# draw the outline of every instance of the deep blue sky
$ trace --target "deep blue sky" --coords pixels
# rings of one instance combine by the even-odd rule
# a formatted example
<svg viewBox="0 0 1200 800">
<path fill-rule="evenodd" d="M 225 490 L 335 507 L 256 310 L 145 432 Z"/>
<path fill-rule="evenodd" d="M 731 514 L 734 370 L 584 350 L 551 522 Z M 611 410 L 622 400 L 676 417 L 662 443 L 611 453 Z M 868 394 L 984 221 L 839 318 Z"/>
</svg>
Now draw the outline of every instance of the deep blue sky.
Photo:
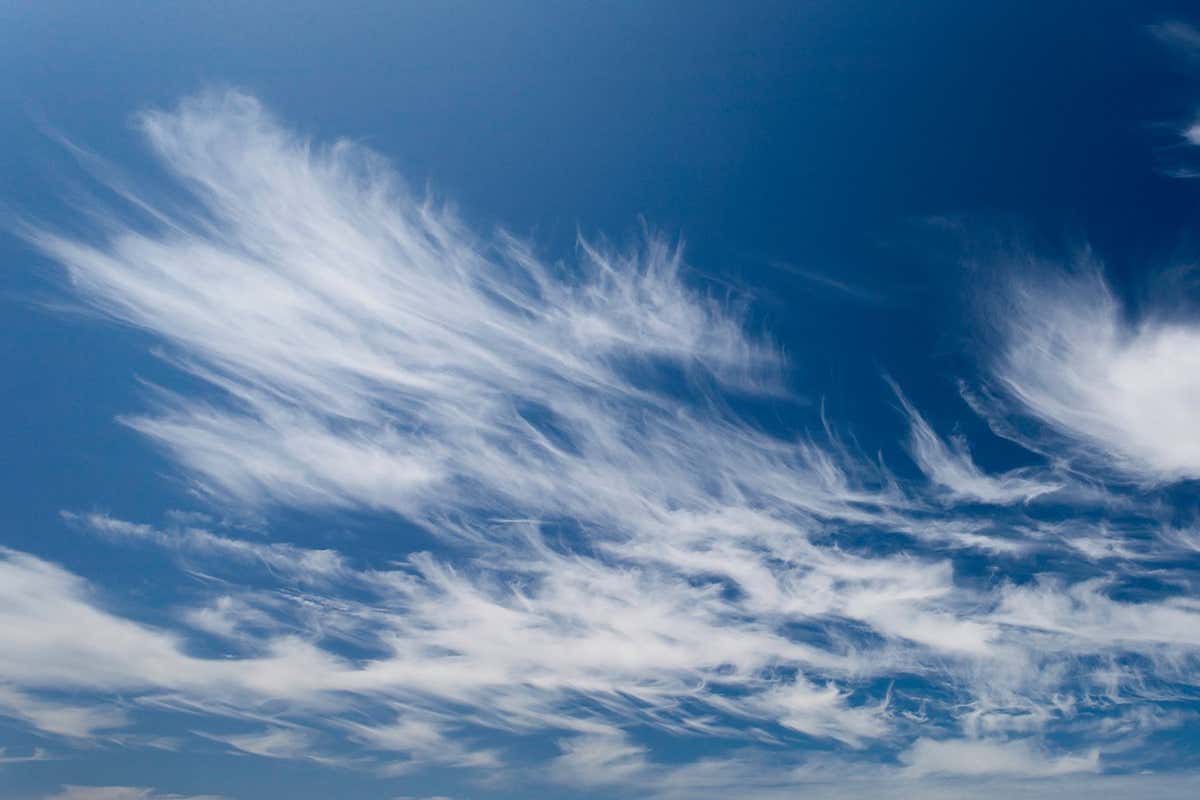
<svg viewBox="0 0 1200 800">
<path fill-rule="evenodd" d="M 0 205 L 6 217 L 88 237 L 89 194 L 104 196 L 64 146 L 60 136 L 116 164 L 157 199 L 178 191 L 147 152 L 132 116 L 207 89 L 235 89 L 255 97 L 286 126 L 320 143 L 345 136 L 388 158 L 410 185 L 452 204 L 468 226 L 485 236 L 498 226 L 530 240 L 546 262 L 577 258 L 576 236 L 629 247 L 648 229 L 684 242 L 689 287 L 748 303 L 747 328 L 770 336 L 787 358 L 782 395 L 724 397 L 734 413 L 786 439 L 819 432 L 822 407 L 840 435 L 911 482 L 923 474 L 906 453 L 909 424 L 882 376 L 892 376 L 939 434 L 964 434 L 983 472 L 1042 467 L 1044 458 L 994 435 L 961 399 L 958 382 L 984 383 L 995 335 L 979 319 L 1017 252 L 1060 264 L 1090 246 L 1117 296 L 1134 311 L 1188 295 L 1160 278 L 1195 259 L 1196 182 L 1170 176 L 1187 157 L 1183 136 L 1200 98 L 1199 59 L 1151 34 L 1152 25 L 1188 20 L 1194 4 L 884 2 L 628 3 L 126 3 L 0 3 Z M 207 584 L 181 581 L 171 559 L 154 550 L 112 546 L 63 521 L 64 510 L 162 526 L 178 510 L 236 519 L 255 536 L 343 551 L 360 565 L 378 566 L 418 549 L 445 550 L 417 521 L 378 507 L 321 508 L 275 501 L 230 504 L 196 491 L 192 472 L 116 419 L 147 410 L 149 382 L 210 399 L 214 390 L 155 355 L 165 332 L 115 324 L 83 312 L 60 266 L 16 234 L 0 237 L 1 374 L 0 544 L 55 563 L 98 584 L 107 609 L 154 625 L 177 626 L 181 608 L 206 598 Z M 0 766 L 1 797 L 47 797 L 61 784 L 156 787 L 159 791 L 241 797 L 530 796 L 518 781 L 491 788 L 445 765 L 400 780 L 302 761 L 229 756 L 216 746 L 170 752 L 131 741 L 86 744 L 37 734 L 25 722 L 0 719 L 0 743 L 11 755 L 46 746 L 58 760 Z M 1194 474 L 1151 491 L 1092 472 L 1083 481 L 1156 508 L 1055 507 L 1041 518 L 1150 530 L 1148 519 L 1191 520 Z M 1041 553 L 1035 562 L 1000 567 L 1021 582 L 1044 566 L 1068 578 L 1121 573 L 1129 592 L 1152 578 Z M 642 738 L 661 759 L 684 761 L 749 744 L 672 736 L 649 727 Z M 138 711 L 137 734 L 182 736 L 205 726 L 160 710 Z M 557 754 L 551 729 L 510 740 L 487 733 L 531 761 Z M 970 551 L 947 553 L 963 586 L 996 568 Z M 1194 722 L 1164 734 L 1183 765 L 1196 755 Z M 848 525 L 827 535 L 880 554 L 894 546 Z M 898 763 L 894 741 L 854 751 L 873 763 Z M 787 752 L 838 749 L 818 738 L 783 742 Z M 1081 753 L 1090 743 L 1060 730 L 1045 735 Z M 1194 695 L 1174 684 L 1176 711 L 1194 712 Z M 1187 567 L 1164 584 L 1194 587 Z M 994 512 L 1001 527 L 1022 510 Z M 663 390 L 686 396 L 685 382 Z"/>
</svg>

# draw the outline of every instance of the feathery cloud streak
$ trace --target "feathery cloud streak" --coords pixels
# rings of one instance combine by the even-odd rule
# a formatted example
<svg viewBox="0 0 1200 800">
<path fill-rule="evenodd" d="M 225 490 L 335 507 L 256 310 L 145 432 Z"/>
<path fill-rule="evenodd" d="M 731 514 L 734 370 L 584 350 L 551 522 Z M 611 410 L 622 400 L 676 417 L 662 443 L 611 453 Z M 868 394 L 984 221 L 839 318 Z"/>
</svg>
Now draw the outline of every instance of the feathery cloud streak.
<svg viewBox="0 0 1200 800">
<path fill-rule="evenodd" d="M 741 421 L 723 401 L 734 394 L 785 394 L 786 365 L 766 337 L 750 335 L 735 303 L 689 288 L 679 250 L 654 239 L 625 254 L 581 241 L 577 264 L 545 264 L 528 245 L 502 232 L 484 240 L 436 204 L 411 197 L 381 158 L 347 141 L 319 147 L 289 132 L 245 94 L 213 92 L 138 118 L 148 143 L 189 196 L 170 209 L 139 200 L 89 241 L 30 227 L 29 240 L 65 269 L 82 301 L 168 344 L 167 357 L 208 386 L 206 393 L 156 392 L 155 409 L 126 423 L 166 449 L 213 504 L 363 510 L 395 514 L 441 539 L 445 551 L 412 554 L 395 564 L 357 564 L 347 555 L 187 526 L 155 526 L 72 512 L 68 521 L 114 541 L 156 547 L 227 576 L 226 589 L 178 611 L 179 625 L 166 630 L 109 612 L 80 578 L 33 556 L 7 551 L 0 563 L 0 627 L 12 645 L 0 659 L 4 712 L 48 733 L 78 737 L 136 724 L 136 708 L 115 715 L 47 706 L 52 689 L 130 693 L 143 705 L 241 721 L 242 732 L 204 735 L 241 752 L 399 774 L 433 764 L 502 773 L 508 758 L 489 733 L 554 735 L 561 744 L 550 778 L 669 785 L 633 732 L 642 728 L 768 746 L 808 740 L 850 755 L 875 747 L 890 752 L 897 781 L 961 771 L 964 757 L 978 774 L 1048 776 L 1102 768 L 1104 747 L 1175 723 L 1160 703 L 1193 692 L 1200 610 L 1184 598 L 1194 574 L 1176 569 L 1178 592 L 1138 602 L 1114 598 L 1080 549 L 1036 520 L 1038 504 L 1080 480 L 1055 462 L 994 476 L 976 465 L 964 441 L 947 444 L 896 388 L 911 428 L 910 453 L 932 485 L 899 477 L 845 445 L 829 426 L 819 438 L 783 438 Z M 1085 456 L 1117 456 L 1121 473 L 1154 484 L 1195 476 L 1182 426 L 1192 386 L 1174 368 L 1189 357 L 1189 329 L 1154 326 L 1131 333 L 1111 303 L 1079 306 L 1073 294 L 1022 293 L 994 378 L 1004 397 Z M 1036 582 L 1005 578 L 1016 553 L 1045 550 L 1075 566 Z M 964 550 L 996 567 L 992 581 L 964 580 L 953 557 Z M 841 541 L 852 530 L 897 545 L 883 554 Z M 1086 728 L 1089 747 L 1078 752 L 1046 736 Z M 190 645 L 216 637 L 233 658 L 206 658 Z M 1009 507 L 1002 530 L 978 505 Z M 1159 404 L 1151 422 L 1133 411 L 1144 400 Z"/>
</svg>

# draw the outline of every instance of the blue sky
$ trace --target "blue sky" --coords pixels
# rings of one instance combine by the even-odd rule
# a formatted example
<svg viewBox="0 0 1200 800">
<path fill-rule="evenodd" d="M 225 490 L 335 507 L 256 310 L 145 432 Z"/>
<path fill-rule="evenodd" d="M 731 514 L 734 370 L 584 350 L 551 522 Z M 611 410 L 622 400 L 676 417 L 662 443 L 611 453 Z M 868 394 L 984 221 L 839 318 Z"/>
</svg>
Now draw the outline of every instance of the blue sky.
<svg viewBox="0 0 1200 800">
<path fill-rule="evenodd" d="M 1200 424 L 1200 338 L 1194 225 L 1200 158 L 1200 26 L 1185 4 L 761 3 L 556 4 L 18 4 L 0 4 L 0 152 L 3 456 L 0 475 L 0 797 L 27 800 L 164 800 L 168 798 L 544 798 L 1191 797 L 1200 763 Z"/>
</svg>

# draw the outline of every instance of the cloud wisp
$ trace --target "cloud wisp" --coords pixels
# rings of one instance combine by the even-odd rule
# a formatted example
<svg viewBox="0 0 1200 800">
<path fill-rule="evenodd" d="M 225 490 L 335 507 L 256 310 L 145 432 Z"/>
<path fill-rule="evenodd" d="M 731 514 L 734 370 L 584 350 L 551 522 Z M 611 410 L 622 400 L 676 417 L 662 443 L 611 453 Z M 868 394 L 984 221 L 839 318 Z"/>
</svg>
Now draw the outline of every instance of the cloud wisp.
<svg viewBox="0 0 1200 800">
<path fill-rule="evenodd" d="M 848 759 L 886 756 L 882 775 L 910 783 L 948 774 L 965 759 L 983 776 L 1047 778 L 1104 769 L 1104 747 L 1170 724 L 1159 703 L 1194 691 L 1200 610 L 1185 596 L 1194 576 L 1176 570 L 1176 592 L 1135 601 L 1117 596 L 1079 550 L 1033 518 L 1037 503 L 1079 483 L 1059 462 L 992 475 L 976 464 L 964 439 L 945 441 L 896 387 L 911 433 L 909 453 L 927 480 L 901 477 L 847 445 L 828 424 L 817 437 L 765 431 L 730 410 L 736 398 L 787 396 L 787 363 L 765 335 L 751 334 L 736 298 L 708 296 L 690 284 L 680 250 L 654 237 L 626 252 L 580 241 L 575 263 L 546 263 L 530 245 L 502 232 L 482 238 L 439 204 L 410 195 L 382 158 L 349 141 L 319 146 L 286 129 L 248 95 L 211 92 L 139 117 L 141 133 L 185 195 L 170 209 L 138 199 L 127 214 L 96 212 L 102 228 L 90 239 L 27 226 L 28 241 L 64 269 L 78 300 L 164 345 L 164 356 L 193 379 L 191 391 L 152 389 L 152 410 L 124 421 L 168 452 L 205 502 L 231 509 L 359 510 L 405 521 L 386 532 L 391 560 L 369 564 L 349 554 L 193 524 L 158 526 L 67 510 L 67 523 L 117 544 L 159 548 L 211 578 L 178 606 L 173 625 L 114 611 L 91 583 L 43 559 L 6 549 L 0 556 L 0 712 L 50 735 L 81 740 L 135 727 L 145 708 L 200 716 L 197 741 L 249 754 L 399 775 L 432 766 L 511 776 L 518 768 L 504 738 L 547 736 L 557 744 L 546 781 L 638 785 L 663 796 L 697 783 L 716 762 L 666 768 L 637 734 L 707 737 L 734 747 L 784 747 L 801 741 Z M 1190 419 L 1192 328 L 1128 324 L 1098 283 L 1087 298 L 1022 294 L 994 372 L 999 394 L 1073 447 L 1081 469 L 1103 458 L 1147 486 L 1197 476 Z M 1007 574 L 1016 553 L 1044 550 L 1075 565 L 1036 581 Z M 1050 734 L 1085 728 L 1091 747 L 1056 747 Z M 965 551 L 994 569 L 963 576 L 955 559 Z M 812 766 L 798 765 L 771 781 L 813 783 Z M 64 689 L 91 700 L 76 706 L 49 696 Z M 1122 728 L 1108 723 L 1134 707 L 1145 712 Z M 419 553 L 415 529 L 439 544 Z M 890 545 L 880 550 L 856 545 L 853 535 Z M 125 708 L 102 704 L 120 692 Z"/>
<path fill-rule="evenodd" d="M 1107 465 L 1110 476 L 1153 486 L 1200 477 L 1200 435 L 1194 412 L 1200 393 L 1197 365 L 1200 358 L 1200 327 L 1190 318 L 1157 317 L 1150 313 L 1134 321 L 1123 308 L 1092 264 L 1079 275 L 1046 278 L 1038 282 L 1019 284 L 1013 290 L 1014 302 L 1000 313 L 1003 344 L 994 368 L 996 382 L 1019 408 L 1061 434 L 1060 450 L 1085 460 L 1092 469 Z"/>
</svg>

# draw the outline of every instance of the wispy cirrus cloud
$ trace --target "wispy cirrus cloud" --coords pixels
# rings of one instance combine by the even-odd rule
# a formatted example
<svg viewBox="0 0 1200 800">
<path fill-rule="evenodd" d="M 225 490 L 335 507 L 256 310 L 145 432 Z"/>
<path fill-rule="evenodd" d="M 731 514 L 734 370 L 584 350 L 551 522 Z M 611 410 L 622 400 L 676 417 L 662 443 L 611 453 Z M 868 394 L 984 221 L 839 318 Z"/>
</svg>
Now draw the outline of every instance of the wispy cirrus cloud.
<svg viewBox="0 0 1200 800">
<path fill-rule="evenodd" d="M 184 795 L 159 792 L 150 788 L 127 786 L 99 786 L 65 785 L 61 790 L 51 795 L 46 796 L 44 800 L 222 800 L 217 795 Z"/>
<path fill-rule="evenodd" d="M 102 536 L 147 544 L 189 555 L 249 563 L 302 581 L 327 580 L 346 576 L 350 570 L 341 554 L 329 549 L 316 550 L 272 542 L 254 542 L 217 534 L 194 525 L 176 526 L 166 530 L 147 525 L 131 523 L 98 513 L 78 514 L 63 511 L 62 516 L 65 521 Z"/>
<path fill-rule="evenodd" d="M 68 703 L 43 700 L 12 688 L 0 685 L 0 715 L 22 720 L 41 732 L 75 738 L 87 738 L 95 736 L 100 732 L 126 726 L 130 721 L 125 711 L 112 705 L 75 705 Z"/>
<path fill-rule="evenodd" d="M 1023 410 L 1062 435 L 1059 445 L 1064 456 L 1082 458 L 1090 467 L 1149 485 L 1200 477 L 1200 434 L 1193 411 L 1200 392 L 1196 367 L 1200 352 L 1200 330 L 1190 318 L 1156 317 L 1152 312 L 1134 320 L 1113 294 L 1093 264 L 1073 276 L 1051 276 L 1014 286 L 1011 303 L 997 312 L 1003 342 L 994 364 L 995 383 Z"/>
<path fill-rule="evenodd" d="M 38 747 L 25 754 L 14 754 L 10 755 L 7 748 L 0 748 L 0 766 L 7 764 L 18 764 L 50 760 L 54 757 L 42 748 Z"/>
<path fill-rule="evenodd" d="M 1050 756 L 1040 751 L 1038 747 L 1023 739 L 1003 741 L 969 740 L 938 741 L 920 738 L 901 757 L 908 772 L 918 777 L 931 774 L 970 775 L 1015 775 L 1023 777 L 1035 777 L 1099 771 L 1098 751 L 1080 755 Z"/>
<path fill-rule="evenodd" d="M 1166 20 L 1149 26 L 1151 33 L 1166 45 L 1191 52 L 1200 52 L 1200 31 L 1190 24 L 1181 20 Z"/>
<path fill-rule="evenodd" d="M 987 475 L 974 463 L 965 439 L 955 438 L 948 443 L 939 436 L 893 381 L 889 381 L 910 424 L 910 451 L 915 461 L 930 480 L 947 491 L 956 500 L 1004 505 L 1032 500 L 1040 496 L 1053 493 L 1063 488 L 1063 484 L 1053 482 L 1049 478 L 1030 475 L 1028 469 L 997 476 Z"/>
<path fill-rule="evenodd" d="M 30 225 L 28 240 L 65 269 L 78 300 L 166 345 L 166 358 L 195 379 L 189 392 L 154 390 L 151 412 L 124 420 L 166 450 L 205 501 L 234 509 L 366 510 L 398 517 L 436 537 L 436 552 L 418 552 L 398 525 L 392 563 L 363 565 L 344 553 L 211 530 L 195 523 L 154 526 L 99 514 L 67 513 L 66 521 L 116 544 L 160 548 L 219 577 L 153 624 L 109 607 L 94 585 L 48 561 L 8 550 L 0 558 L 0 686 L 13 687 L 15 715 L 49 733 L 94 735 L 105 721 L 38 722 L 30 708 L 64 687 L 98 700 L 121 691 L 131 706 L 115 724 L 136 725 L 138 707 L 189 713 L 201 738 L 265 758 L 304 758 L 398 776 L 433 764 L 500 776 L 518 769 L 504 737 L 548 736 L 558 743 L 550 778 L 595 788 L 620 783 L 668 798 L 739 771 L 720 759 L 667 768 L 637 731 L 767 747 L 805 742 L 852 758 L 891 758 L 887 781 L 927 782 L 965 756 L 986 776 L 1043 778 L 1104 768 L 1103 748 L 1129 732 L 1097 725 L 1116 705 L 1149 708 L 1196 685 L 1187 669 L 1200 644 L 1181 632 L 1193 623 L 1190 572 L 1176 571 L 1176 587 L 1133 602 L 1093 575 L 1095 559 L 1036 519 L 1036 497 L 1080 497 L 1078 469 L 1116 462 L 1118 477 L 1150 486 L 1194 476 L 1188 411 L 1190 327 L 1128 323 L 1101 282 L 1069 284 L 1073 293 L 1018 292 L 995 363 L 994 393 L 1064 443 L 1070 457 L 992 476 L 976 464 L 964 439 L 945 441 L 897 389 L 911 432 L 909 452 L 926 479 L 902 477 L 845 443 L 828 422 L 816 436 L 762 429 L 731 410 L 737 397 L 787 398 L 787 362 L 765 336 L 750 332 L 737 299 L 706 294 L 690 283 L 680 250 L 654 237 L 627 252 L 580 241 L 575 263 L 546 263 L 529 245 L 501 232 L 483 238 L 438 204 L 410 195 L 382 158 L 348 141 L 320 147 L 286 129 L 249 96 L 209 92 L 138 119 L 148 143 L 186 194 L 171 208 L 157 208 L 123 185 L 129 213 L 96 212 L 102 229 L 78 239 Z M 817 780 L 800 765 L 751 780 L 765 798 Z M 1027 572 L 1009 578 L 1016 555 L 1051 553 L 1058 573 L 1035 583 Z M 1069 726 L 1090 726 L 1088 751 L 1054 751 L 1043 738 Z M 965 551 L 978 561 L 964 573 L 956 558 Z"/>
</svg>

